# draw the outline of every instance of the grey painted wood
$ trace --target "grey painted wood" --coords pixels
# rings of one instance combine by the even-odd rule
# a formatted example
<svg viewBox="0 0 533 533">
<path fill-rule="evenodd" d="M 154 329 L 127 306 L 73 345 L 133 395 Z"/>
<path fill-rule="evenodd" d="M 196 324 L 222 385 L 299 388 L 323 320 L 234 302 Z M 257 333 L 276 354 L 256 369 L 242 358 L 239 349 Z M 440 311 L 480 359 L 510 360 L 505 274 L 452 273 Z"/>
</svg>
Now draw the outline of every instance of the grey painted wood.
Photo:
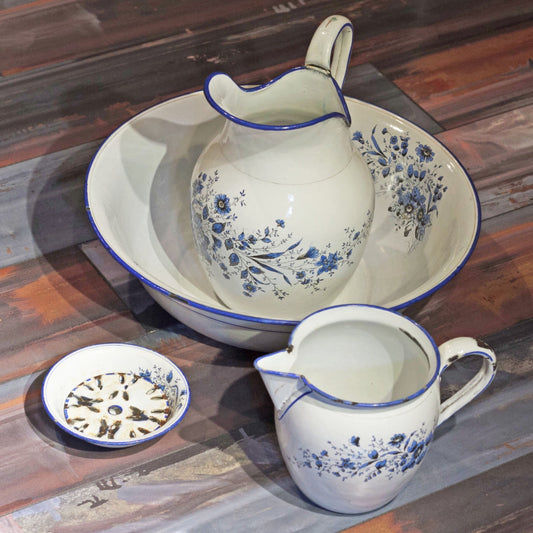
<svg viewBox="0 0 533 533">
<path fill-rule="evenodd" d="M 85 175 L 90 162 L 100 143 L 92 142 L 84 145 L 52 153 L 42 157 L 0 168 L 0 267 L 11 265 L 95 238 L 95 234 L 92 229 L 85 211 L 84 192 Z"/>
<path fill-rule="evenodd" d="M 443 131 L 442 127 L 427 113 L 371 64 L 362 64 L 348 71 L 347 77 L 343 85 L 343 93 L 381 107 L 411 121 L 433 135 Z M 357 116 L 352 117 L 353 124 L 357 124 Z"/>
</svg>

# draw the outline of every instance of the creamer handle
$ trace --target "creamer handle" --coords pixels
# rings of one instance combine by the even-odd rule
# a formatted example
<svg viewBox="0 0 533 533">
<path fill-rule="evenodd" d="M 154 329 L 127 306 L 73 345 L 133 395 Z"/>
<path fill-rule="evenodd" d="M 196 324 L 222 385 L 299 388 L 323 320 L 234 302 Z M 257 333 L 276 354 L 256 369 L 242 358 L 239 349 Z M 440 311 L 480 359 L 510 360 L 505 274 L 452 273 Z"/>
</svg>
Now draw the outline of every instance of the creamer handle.
<svg viewBox="0 0 533 533">
<path fill-rule="evenodd" d="M 441 367 L 439 373 L 440 375 L 452 364 L 460 359 L 474 355 L 479 355 L 483 357 L 482 365 L 480 369 L 472 379 L 457 392 L 441 404 L 439 417 L 437 425 L 439 425 L 472 400 L 486 388 L 492 381 L 496 372 L 496 359 L 495 354 L 491 348 L 483 342 L 469 337 L 459 337 L 450 340 L 439 346 L 439 351 L 441 355 Z"/>
<path fill-rule="evenodd" d="M 351 54 L 353 39 L 353 27 L 350 21 L 346 17 L 339 15 L 332 15 L 324 20 L 317 29 L 314 34 L 308 48 L 305 60 L 305 67 L 317 68 L 332 76 L 340 87 L 342 87 Z"/>
</svg>

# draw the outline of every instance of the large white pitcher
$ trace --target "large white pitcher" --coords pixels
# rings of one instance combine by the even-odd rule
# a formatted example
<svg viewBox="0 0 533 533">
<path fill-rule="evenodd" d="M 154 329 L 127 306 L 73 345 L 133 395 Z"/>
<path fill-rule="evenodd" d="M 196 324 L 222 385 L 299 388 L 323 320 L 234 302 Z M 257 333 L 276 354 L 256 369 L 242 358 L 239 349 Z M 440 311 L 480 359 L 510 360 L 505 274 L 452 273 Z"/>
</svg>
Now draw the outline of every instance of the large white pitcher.
<svg viewBox="0 0 533 533">
<path fill-rule="evenodd" d="M 485 389 L 496 374 L 495 353 L 484 343 L 468 337 L 454 338 L 438 347 L 423 328 L 411 320 L 390 310 L 366 305 L 345 305 L 322 310 L 303 320 L 295 329 L 286 350 L 261 357 L 255 361 L 274 404 L 276 431 L 285 463 L 295 483 L 315 503 L 330 510 L 343 513 L 359 513 L 379 508 L 395 497 L 415 473 L 426 453 L 436 427 Z M 440 400 L 440 376 L 447 367 L 458 359 L 474 355 L 484 357 L 481 368 L 471 381 L 442 404 Z"/>
<path fill-rule="evenodd" d="M 231 308 L 243 313 L 280 318 L 300 318 L 331 301 L 351 277 L 361 258 L 368 236 L 374 209 L 374 187 L 368 168 L 352 145 L 349 126 L 351 119 L 341 88 L 352 46 L 352 26 L 345 17 L 331 16 L 323 22 L 314 35 L 308 50 L 305 66 L 291 70 L 262 87 L 246 88 L 237 85 L 226 74 L 215 73 L 206 80 L 204 91 L 207 100 L 226 120 L 222 131 L 201 154 L 192 175 L 191 196 L 193 235 L 203 265 L 218 297 Z"/>
</svg>

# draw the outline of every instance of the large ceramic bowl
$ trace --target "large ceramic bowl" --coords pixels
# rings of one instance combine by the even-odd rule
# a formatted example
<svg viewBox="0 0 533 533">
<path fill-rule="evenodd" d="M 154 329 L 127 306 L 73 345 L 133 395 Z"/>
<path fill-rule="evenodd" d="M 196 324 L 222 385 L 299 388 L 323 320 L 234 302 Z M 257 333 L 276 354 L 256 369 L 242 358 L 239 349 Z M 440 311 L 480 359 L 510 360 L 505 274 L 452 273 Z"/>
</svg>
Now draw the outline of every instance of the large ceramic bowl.
<svg viewBox="0 0 533 533">
<path fill-rule="evenodd" d="M 228 344 L 263 351 L 276 350 L 285 345 L 290 332 L 304 316 L 252 316 L 227 307 L 217 299 L 200 265 L 193 245 L 190 222 L 189 185 L 192 169 L 202 149 L 221 129 L 223 122 L 199 92 L 170 100 L 151 108 L 128 121 L 110 136 L 97 153 L 89 169 L 86 187 L 86 202 L 90 219 L 99 238 L 115 259 L 140 280 L 155 300 L 173 316 L 197 331 Z M 449 281 L 463 266 L 472 252 L 478 237 L 480 222 L 479 202 L 471 180 L 453 155 L 433 137 L 413 124 L 385 110 L 351 98 L 346 98 L 353 122 L 352 130 L 354 146 L 360 151 L 372 172 L 376 189 L 376 206 L 374 220 L 363 260 L 351 280 L 332 304 L 365 303 L 399 310 L 430 294 Z"/>
</svg>

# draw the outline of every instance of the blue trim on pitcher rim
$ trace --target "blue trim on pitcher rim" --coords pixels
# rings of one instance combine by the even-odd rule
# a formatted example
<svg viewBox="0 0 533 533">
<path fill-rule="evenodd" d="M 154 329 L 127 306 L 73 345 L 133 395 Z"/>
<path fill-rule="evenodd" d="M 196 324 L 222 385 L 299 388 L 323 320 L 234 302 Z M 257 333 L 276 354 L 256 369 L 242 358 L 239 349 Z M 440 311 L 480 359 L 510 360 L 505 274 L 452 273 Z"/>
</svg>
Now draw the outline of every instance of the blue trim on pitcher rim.
<svg viewBox="0 0 533 533">
<path fill-rule="evenodd" d="M 216 103 L 211 94 L 208 87 L 210 82 L 213 77 L 221 75 L 228 77 L 231 81 L 231 76 L 223 72 L 213 72 L 206 78 L 203 91 L 206 99 L 211 106 L 220 114 L 232 122 L 242 126 L 265 131 L 289 131 L 308 127 L 333 118 L 342 118 L 348 126 L 351 126 L 351 116 L 344 96 L 339 86 L 334 78 L 328 75 L 338 95 L 345 113 L 333 112 L 323 115 L 312 120 L 300 123 L 284 125 L 273 125 L 263 124 L 247 121 L 232 114 L 225 110 Z M 243 92 L 249 93 L 258 91 L 264 89 L 278 81 L 287 75 L 300 70 L 311 70 L 315 72 L 320 72 L 317 68 L 302 66 L 304 67 L 296 67 L 287 71 L 262 85 L 251 87 L 246 87 L 236 84 L 239 89 Z"/>
<path fill-rule="evenodd" d="M 431 387 L 442 372 L 440 352 L 435 342 L 429 333 L 420 324 L 396 311 L 379 306 L 367 304 L 357 304 L 344 304 L 328 307 L 314 312 L 305 317 L 300 323 L 291 333 L 289 339 L 289 345 L 292 345 L 292 340 L 298 329 L 303 322 L 315 315 L 336 309 L 349 307 L 374 309 L 397 316 L 409 322 L 424 334 L 430 342 L 434 350 L 436 358 L 436 367 L 433 374 L 426 384 L 414 393 L 399 399 L 386 402 L 376 402 L 370 403 L 349 401 L 332 395 L 315 386 L 307 380 L 304 375 L 286 372 L 266 370 L 258 368 L 258 362 L 279 352 L 275 352 L 258 357 L 253 364 L 257 371 L 269 374 L 296 379 L 300 379 L 310 390 L 336 403 L 355 408 L 384 408 L 406 403 L 420 396 L 424 393 Z M 284 411 L 282 416 L 296 403 L 296 399 Z M 307 394 L 303 393 L 298 399 Z"/>
</svg>

